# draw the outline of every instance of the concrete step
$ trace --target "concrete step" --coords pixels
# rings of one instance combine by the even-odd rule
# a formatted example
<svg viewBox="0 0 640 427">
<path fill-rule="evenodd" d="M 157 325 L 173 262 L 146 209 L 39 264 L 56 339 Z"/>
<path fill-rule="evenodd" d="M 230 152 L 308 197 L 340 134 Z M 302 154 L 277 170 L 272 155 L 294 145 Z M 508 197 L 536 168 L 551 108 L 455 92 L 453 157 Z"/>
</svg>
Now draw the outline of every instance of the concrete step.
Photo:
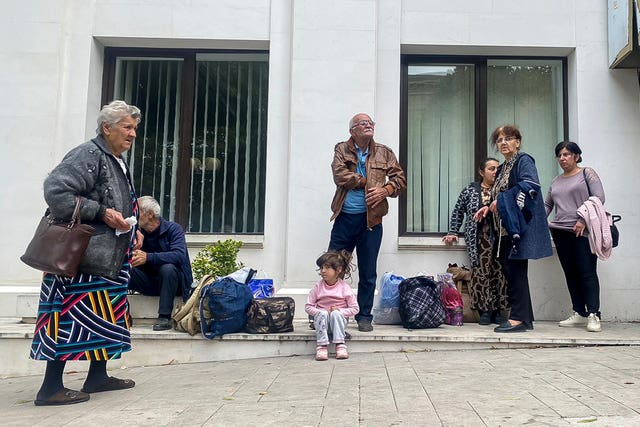
<svg viewBox="0 0 640 427">
<path fill-rule="evenodd" d="M 28 323 L 34 321 L 38 306 L 40 287 L 30 286 L 0 286 L 0 312 L 3 316 L 11 318 L 20 318 Z M 158 297 L 135 294 L 128 296 L 131 315 L 141 323 L 147 324 L 157 318 L 158 302 Z M 296 304 L 295 317 L 298 319 L 303 320 L 307 318 L 304 308 L 309 290 L 301 288 L 282 288 L 277 292 L 277 296 L 289 296 L 293 298 Z M 174 306 L 183 302 L 181 297 L 175 297 Z"/>
<path fill-rule="evenodd" d="M 603 322 L 603 333 L 590 333 L 582 328 L 559 328 L 556 322 L 535 322 L 535 330 L 524 333 L 503 334 L 493 333 L 493 326 L 481 326 L 477 324 L 466 324 L 461 327 L 443 325 L 438 328 L 425 330 L 408 330 L 399 325 L 374 325 L 374 332 L 360 333 L 352 321 L 347 328 L 353 337 L 348 342 L 350 353 L 356 358 L 358 353 L 381 352 L 416 352 L 423 351 L 547 347 L 596 345 L 640 345 L 640 325 L 636 323 Z M 204 339 L 201 335 L 192 336 L 176 331 L 153 332 L 150 325 L 135 324 L 131 331 L 133 350 L 118 360 L 109 363 L 110 368 L 230 360 L 267 357 L 315 354 L 315 331 L 308 328 L 308 321 L 294 321 L 294 332 L 289 333 L 260 335 L 244 333 L 229 334 L 213 340 Z M 0 352 L 3 356 L 3 362 L 0 366 L 0 377 L 42 374 L 46 364 L 28 359 L 29 349 L 33 335 L 33 324 L 28 324 L 15 317 L 0 319 Z M 84 362 L 70 362 L 71 370 L 85 371 L 88 365 Z"/>
<path fill-rule="evenodd" d="M 110 368 L 133 366 L 156 365 L 295 355 L 314 355 L 316 345 L 315 332 L 309 328 L 304 306 L 308 289 L 283 289 L 277 294 L 292 296 L 296 302 L 295 331 L 290 333 L 261 335 L 242 333 L 229 334 L 219 339 L 208 340 L 199 335 L 193 336 L 175 331 L 154 332 L 150 326 L 157 317 L 157 297 L 129 295 L 134 325 L 131 332 L 133 351 L 125 354 L 122 359 L 109 363 Z M 347 327 L 352 336 L 348 344 L 351 354 L 386 351 L 413 352 L 417 351 L 513 348 L 519 347 L 602 345 L 640 345 L 640 324 L 603 322 L 603 333 L 590 333 L 582 328 L 558 328 L 556 322 L 536 322 L 534 331 L 516 334 L 498 334 L 493 332 L 493 326 L 482 326 L 475 324 L 465 324 L 462 328 L 445 325 L 435 329 L 423 330 L 408 330 L 398 325 L 374 325 L 373 333 L 360 333 L 352 321 Z M 0 286 L 0 312 L 4 317 L 0 317 L 0 352 L 3 356 L 3 362 L 0 366 L 0 377 L 39 374 L 44 371 L 45 364 L 28 358 L 31 341 L 33 337 L 33 322 L 37 311 L 39 287 Z M 86 370 L 88 365 L 83 362 L 70 362 L 74 370 Z M 176 303 L 181 302 L 181 298 L 176 298 Z"/>
</svg>

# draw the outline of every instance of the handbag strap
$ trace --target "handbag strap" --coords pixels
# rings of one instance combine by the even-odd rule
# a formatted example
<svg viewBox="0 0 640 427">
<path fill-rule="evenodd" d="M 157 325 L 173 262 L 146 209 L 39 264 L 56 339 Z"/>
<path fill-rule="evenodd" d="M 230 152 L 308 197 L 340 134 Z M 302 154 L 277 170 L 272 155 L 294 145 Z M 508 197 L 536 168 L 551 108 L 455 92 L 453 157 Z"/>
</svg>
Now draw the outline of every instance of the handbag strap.
<svg viewBox="0 0 640 427">
<path fill-rule="evenodd" d="M 81 198 L 77 196 L 76 197 L 76 203 L 70 224 L 70 227 L 77 223 L 77 224 L 81 224 L 81 219 L 79 213 L 81 205 Z"/>
<path fill-rule="evenodd" d="M 586 174 L 586 168 L 583 168 L 582 170 L 585 183 L 587 187 L 589 197 L 591 197 L 592 196 Z"/>
<path fill-rule="evenodd" d="M 72 228 L 76 224 L 82 224 L 81 219 L 79 214 L 81 205 L 81 198 L 78 196 L 75 197 L 76 202 L 72 216 L 69 222 L 52 217 L 50 208 L 47 208 L 44 215 L 45 217 L 49 217 L 49 222 L 52 223 L 54 222 L 59 223 L 67 223 L 67 228 Z"/>
<path fill-rule="evenodd" d="M 200 320 L 201 332 L 205 338 L 209 339 L 213 339 L 215 337 L 215 333 L 210 330 L 210 324 L 207 324 L 207 321 L 204 315 L 204 305 L 206 297 L 210 287 L 212 287 L 215 282 L 211 282 L 201 288 L 199 303 Z M 213 322 L 213 319 L 210 320 Z"/>
<path fill-rule="evenodd" d="M 583 174 L 586 186 L 588 191 L 589 197 L 591 197 L 591 193 L 589 184 L 586 175 L 586 168 L 583 168 Z M 615 215 L 611 214 L 612 227 L 614 227 L 616 222 L 620 221 L 622 217 L 619 215 Z"/>
</svg>

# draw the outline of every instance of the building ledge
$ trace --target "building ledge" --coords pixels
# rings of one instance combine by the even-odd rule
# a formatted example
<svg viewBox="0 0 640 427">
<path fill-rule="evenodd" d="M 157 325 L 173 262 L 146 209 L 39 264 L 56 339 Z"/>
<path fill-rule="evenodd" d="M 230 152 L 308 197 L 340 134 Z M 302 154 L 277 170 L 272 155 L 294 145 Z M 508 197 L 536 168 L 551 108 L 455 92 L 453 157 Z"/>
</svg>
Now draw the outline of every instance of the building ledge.
<svg viewBox="0 0 640 427">
<path fill-rule="evenodd" d="M 398 239 L 398 250 L 413 250 L 436 251 L 466 251 L 466 245 L 464 239 L 459 236 L 458 243 L 450 246 L 445 244 L 440 236 L 433 237 L 431 236 L 400 236 Z"/>
<path fill-rule="evenodd" d="M 223 241 L 229 239 L 237 240 L 242 242 L 242 247 L 252 249 L 262 249 L 264 246 L 264 235 L 244 234 L 195 234 L 187 233 L 186 236 L 187 247 L 191 249 L 201 249 L 208 245 L 212 244 L 218 241 Z"/>
</svg>

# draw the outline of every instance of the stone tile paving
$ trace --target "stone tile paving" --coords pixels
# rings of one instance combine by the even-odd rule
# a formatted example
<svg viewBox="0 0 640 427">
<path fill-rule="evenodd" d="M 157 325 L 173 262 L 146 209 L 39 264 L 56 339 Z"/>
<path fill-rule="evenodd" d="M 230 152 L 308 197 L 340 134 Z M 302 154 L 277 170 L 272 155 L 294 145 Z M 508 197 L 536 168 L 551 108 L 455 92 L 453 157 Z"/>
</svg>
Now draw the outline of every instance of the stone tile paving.
<svg viewBox="0 0 640 427">
<path fill-rule="evenodd" d="M 601 426 L 640 426 L 640 346 L 617 347 L 585 347 L 378 353 L 353 354 L 349 360 L 317 362 L 309 356 L 301 356 L 120 369 L 110 373 L 115 376 L 134 378 L 138 384 L 131 390 L 94 394 L 88 403 L 60 407 L 36 407 L 31 403 L 42 379 L 38 375 L 0 380 L 0 423 L 4 426 L 75 426 L 98 425 L 185 426 L 366 426 L 408 425 L 413 426 L 561 426 L 578 425 Z M 80 389 L 85 374 L 70 372 L 65 375 L 65 386 Z"/>
</svg>

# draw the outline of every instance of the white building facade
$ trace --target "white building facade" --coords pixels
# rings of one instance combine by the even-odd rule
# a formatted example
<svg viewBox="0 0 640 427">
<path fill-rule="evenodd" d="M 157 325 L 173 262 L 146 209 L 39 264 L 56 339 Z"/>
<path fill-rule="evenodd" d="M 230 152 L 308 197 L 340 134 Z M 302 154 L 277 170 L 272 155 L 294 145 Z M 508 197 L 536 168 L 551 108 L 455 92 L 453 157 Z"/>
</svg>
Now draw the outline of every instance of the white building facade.
<svg viewBox="0 0 640 427">
<path fill-rule="evenodd" d="M 607 46 L 607 3 L 601 0 L 326 0 L 35 0 L 4 3 L 0 29 L 1 87 L 0 123 L 3 189 L 0 204 L 3 213 L 0 285 L 38 286 L 40 274 L 18 261 L 45 207 L 41 182 L 68 150 L 94 136 L 99 106 L 117 97 L 141 107 L 143 116 L 136 143 L 128 158 L 139 195 L 152 194 L 161 201 L 165 215 L 186 227 L 192 256 L 203 244 L 230 237 L 245 242 L 239 260 L 273 278 L 280 293 L 306 292 L 317 280 L 315 260 L 329 244 L 330 205 L 334 190 L 330 167 L 334 144 L 348 138 L 348 121 L 357 112 L 368 112 L 376 122 L 376 140 L 393 148 L 408 175 L 408 191 L 403 197 L 391 200 L 378 262 L 379 278 L 385 270 L 404 275 L 444 273 L 448 263 L 469 264 L 463 244 L 448 248 L 440 242 L 459 191 L 473 179 L 478 161 L 487 156 L 500 156 L 488 146 L 488 136 L 497 125 L 513 123 L 521 128 L 523 150 L 535 156 L 545 193 L 551 178 L 559 172 L 552 150 L 565 137 L 581 145 L 585 165 L 595 168 L 604 183 L 608 210 L 623 216 L 620 245 L 611 259 L 599 263 L 603 320 L 640 321 L 640 271 L 631 268 L 640 258 L 638 207 L 640 173 L 634 164 L 640 153 L 640 88 L 636 70 L 609 70 Z M 538 320 L 563 319 L 572 308 L 562 271 L 556 256 L 529 263 L 534 311 Z"/>
</svg>

